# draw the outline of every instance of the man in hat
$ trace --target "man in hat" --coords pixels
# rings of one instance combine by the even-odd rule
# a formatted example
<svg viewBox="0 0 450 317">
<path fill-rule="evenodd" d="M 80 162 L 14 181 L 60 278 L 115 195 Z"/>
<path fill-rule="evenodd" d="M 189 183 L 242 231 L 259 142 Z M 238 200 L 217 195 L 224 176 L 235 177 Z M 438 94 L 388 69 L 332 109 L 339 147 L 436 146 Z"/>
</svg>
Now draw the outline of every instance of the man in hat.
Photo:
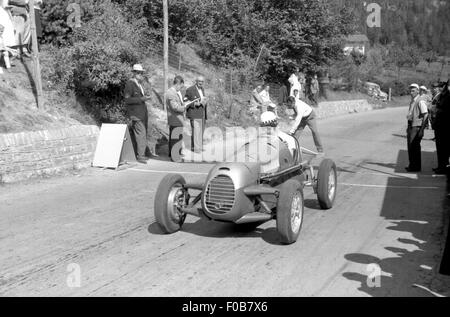
<svg viewBox="0 0 450 317">
<path fill-rule="evenodd" d="M 430 112 L 432 97 L 430 96 L 428 88 L 425 86 L 423 85 L 419 87 L 419 94 L 421 99 L 426 102 L 429 115 L 429 117 L 427 123 L 427 128 L 431 128 L 430 125 Z"/>
<path fill-rule="evenodd" d="M 409 159 L 409 166 L 404 169 L 409 172 L 421 172 L 421 143 L 428 120 L 428 110 L 426 102 L 420 97 L 419 93 L 420 87 L 416 84 L 412 84 L 410 87 L 411 101 L 407 117 L 408 122 L 407 135 L 407 139 Z"/>
<path fill-rule="evenodd" d="M 148 159 L 146 156 L 147 144 L 148 116 L 148 110 L 146 105 L 146 101 L 151 100 L 150 96 L 146 95 L 142 85 L 144 81 L 144 73 L 145 71 L 140 63 L 133 66 L 133 76 L 126 84 L 124 91 L 126 109 L 127 117 L 132 121 L 131 130 L 134 137 L 136 148 L 136 155 L 139 163 L 146 164 Z"/>
</svg>

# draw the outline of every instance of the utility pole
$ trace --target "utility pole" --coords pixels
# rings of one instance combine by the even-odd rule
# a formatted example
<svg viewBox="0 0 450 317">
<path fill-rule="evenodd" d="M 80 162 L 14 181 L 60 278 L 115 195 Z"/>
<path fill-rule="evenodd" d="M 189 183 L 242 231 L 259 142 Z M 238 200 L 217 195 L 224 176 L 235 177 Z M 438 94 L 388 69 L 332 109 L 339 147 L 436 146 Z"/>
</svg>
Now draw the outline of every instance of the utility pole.
<svg viewBox="0 0 450 317">
<path fill-rule="evenodd" d="M 38 43 L 36 28 L 36 21 L 34 3 L 35 5 L 35 0 L 29 0 L 30 20 L 31 24 L 32 46 L 32 57 L 34 69 L 33 68 L 34 77 L 34 81 L 37 97 L 37 106 L 38 108 L 43 105 L 42 100 L 42 84 L 40 64 L 39 58 Z"/>
<path fill-rule="evenodd" d="M 169 58 L 169 53 L 168 55 L 169 48 L 168 27 L 169 27 L 168 14 L 168 0 L 163 0 L 163 4 L 164 26 L 164 89 L 164 109 L 167 110 L 167 106 L 166 99 L 167 101 L 168 80 Z"/>
</svg>

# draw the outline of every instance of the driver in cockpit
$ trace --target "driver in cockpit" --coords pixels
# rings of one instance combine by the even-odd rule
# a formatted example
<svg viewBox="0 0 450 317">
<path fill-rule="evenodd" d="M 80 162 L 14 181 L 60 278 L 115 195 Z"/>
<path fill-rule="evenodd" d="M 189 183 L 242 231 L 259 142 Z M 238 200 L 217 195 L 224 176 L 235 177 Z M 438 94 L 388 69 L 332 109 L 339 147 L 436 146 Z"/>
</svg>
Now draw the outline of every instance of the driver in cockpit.
<svg viewBox="0 0 450 317">
<path fill-rule="evenodd" d="M 297 150 L 297 144 L 295 138 L 286 133 L 282 131 L 278 128 L 278 118 L 276 114 L 272 112 L 268 111 L 262 114 L 260 120 L 260 126 L 264 128 L 272 128 L 275 130 L 270 132 L 272 135 L 276 135 L 282 142 L 286 144 L 289 150 L 293 157 L 295 156 L 295 150 Z"/>
</svg>

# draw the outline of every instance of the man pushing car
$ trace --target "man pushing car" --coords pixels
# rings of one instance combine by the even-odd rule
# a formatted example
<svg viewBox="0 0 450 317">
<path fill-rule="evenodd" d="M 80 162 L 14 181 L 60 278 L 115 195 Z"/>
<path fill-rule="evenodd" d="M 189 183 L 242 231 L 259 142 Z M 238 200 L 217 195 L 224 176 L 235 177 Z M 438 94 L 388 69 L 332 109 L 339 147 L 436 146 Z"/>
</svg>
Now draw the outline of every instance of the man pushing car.
<svg viewBox="0 0 450 317">
<path fill-rule="evenodd" d="M 296 116 L 295 121 L 291 129 L 289 134 L 296 137 L 300 141 L 300 137 L 305 127 L 308 126 L 312 133 L 315 145 L 317 150 L 320 154 L 324 154 L 322 142 L 320 136 L 318 132 L 316 119 L 317 117 L 315 111 L 306 103 L 292 96 L 288 98 L 288 102 L 287 104 L 288 108 L 294 110 Z"/>
</svg>

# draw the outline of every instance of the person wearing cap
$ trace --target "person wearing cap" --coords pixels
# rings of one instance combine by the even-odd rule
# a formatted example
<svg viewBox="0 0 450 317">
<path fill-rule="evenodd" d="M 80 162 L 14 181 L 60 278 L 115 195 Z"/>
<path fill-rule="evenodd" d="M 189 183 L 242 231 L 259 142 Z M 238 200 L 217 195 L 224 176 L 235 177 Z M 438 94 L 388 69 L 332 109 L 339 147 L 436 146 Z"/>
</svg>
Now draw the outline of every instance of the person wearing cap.
<svg viewBox="0 0 450 317">
<path fill-rule="evenodd" d="M 188 88 L 185 95 L 184 100 L 187 104 L 188 102 L 186 113 L 187 118 L 190 122 L 191 126 L 191 151 L 197 153 L 201 153 L 203 149 L 203 138 L 206 125 L 207 115 L 207 108 L 208 104 L 205 92 L 204 85 L 205 79 L 203 76 L 199 76 L 196 80 L 196 84 Z"/>
<path fill-rule="evenodd" d="M 272 128 L 276 129 L 276 134 L 288 147 L 292 155 L 294 155 L 294 151 L 296 150 L 296 143 L 294 137 L 278 129 L 278 117 L 274 112 L 270 111 L 265 111 L 261 116 L 260 121 L 260 125 L 261 127 Z"/>
<path fill-rule="evenodd" d="M 300 137 L 305 127 L 308 126 L 311 130 L 316 148 L 319 153 L 323 155 L 323 147 L 321 139 L 317 128 L 316 115 L 314 110 L 306 103 L 298 99 L 291 95 L 288 99 L 288 108 L 294 110 L 296 117 L 289 134 L 296 137 L 300 141 Z"/>
<path fill-rule="evenodd" d="M 450 94 L 449 87 L 448 83 L 443 85 L 440 89 L 441 92 L 436 99 L 435 97 L 436 112 L 434 125 L 435 131 L 436 145 L 438 161 L 438 168 L 433 169 L 436 174 L 441 175 L 446 175 L 447 166 L 449 165 L 450 147 Z"/>
<path fill-rule="evenodd" d="M 419 87 L 419 92 L 420 98 L 426 102 L 429 115 L 429 117 L 427 123 L 427 128 L 431 128 L 430 117 L 431 117 L 430 114 L 432 98 L 429 93 L 429 91 L 427 87 L 423 85 Z"/>
<path fill-rule="evenodd" d="M 412 84 L 410 87 L 411 101 L 407 117 L 408 122 L 407 135 L 407 140 L 409 160 L 409 166 L 404 169 L 409 172 L 421 172 L 421 144 L 428 119 L 428 108 L 426 102 L 420 97 L 419 93 L 420 87 L 416 84 Z"/>
<path fill-rule="evenodd" d="M 133 66 L 133 76 L 125 85 L 124 93 L 127 117 L 131 120 L 131 132 L 134 137 L 137 160 L 140 163 L 146 164 L 148 159 L 146 156 L 147 144 L 148 116 L 148 110 L 146 105 L 146 101 L 150 100 L 151 97 L 146 95 L 142 85 L 144 78 L 144 73 L 145 71 L 140 63 Z"/>
<path fill-rule="evenodd" d="M 261 173 L 271 173 L 279 171 L 282 168 L 286 168 L 291 167 L 291 164 L 297 149 L 297 144 L 294 137 L 289 135 L 278 128 L 278 118 L 276 114 L 270 111 L 265 111 L 260 118 L 260 127 L 265 129 L 260 130 L 260 133 L 258 137 L 258 145 L 257 149 L 258 153 L 253 153 L 249 151 L 251 153 L 246 154 L 258 159 L 261 163 Z"/>
</svg>

